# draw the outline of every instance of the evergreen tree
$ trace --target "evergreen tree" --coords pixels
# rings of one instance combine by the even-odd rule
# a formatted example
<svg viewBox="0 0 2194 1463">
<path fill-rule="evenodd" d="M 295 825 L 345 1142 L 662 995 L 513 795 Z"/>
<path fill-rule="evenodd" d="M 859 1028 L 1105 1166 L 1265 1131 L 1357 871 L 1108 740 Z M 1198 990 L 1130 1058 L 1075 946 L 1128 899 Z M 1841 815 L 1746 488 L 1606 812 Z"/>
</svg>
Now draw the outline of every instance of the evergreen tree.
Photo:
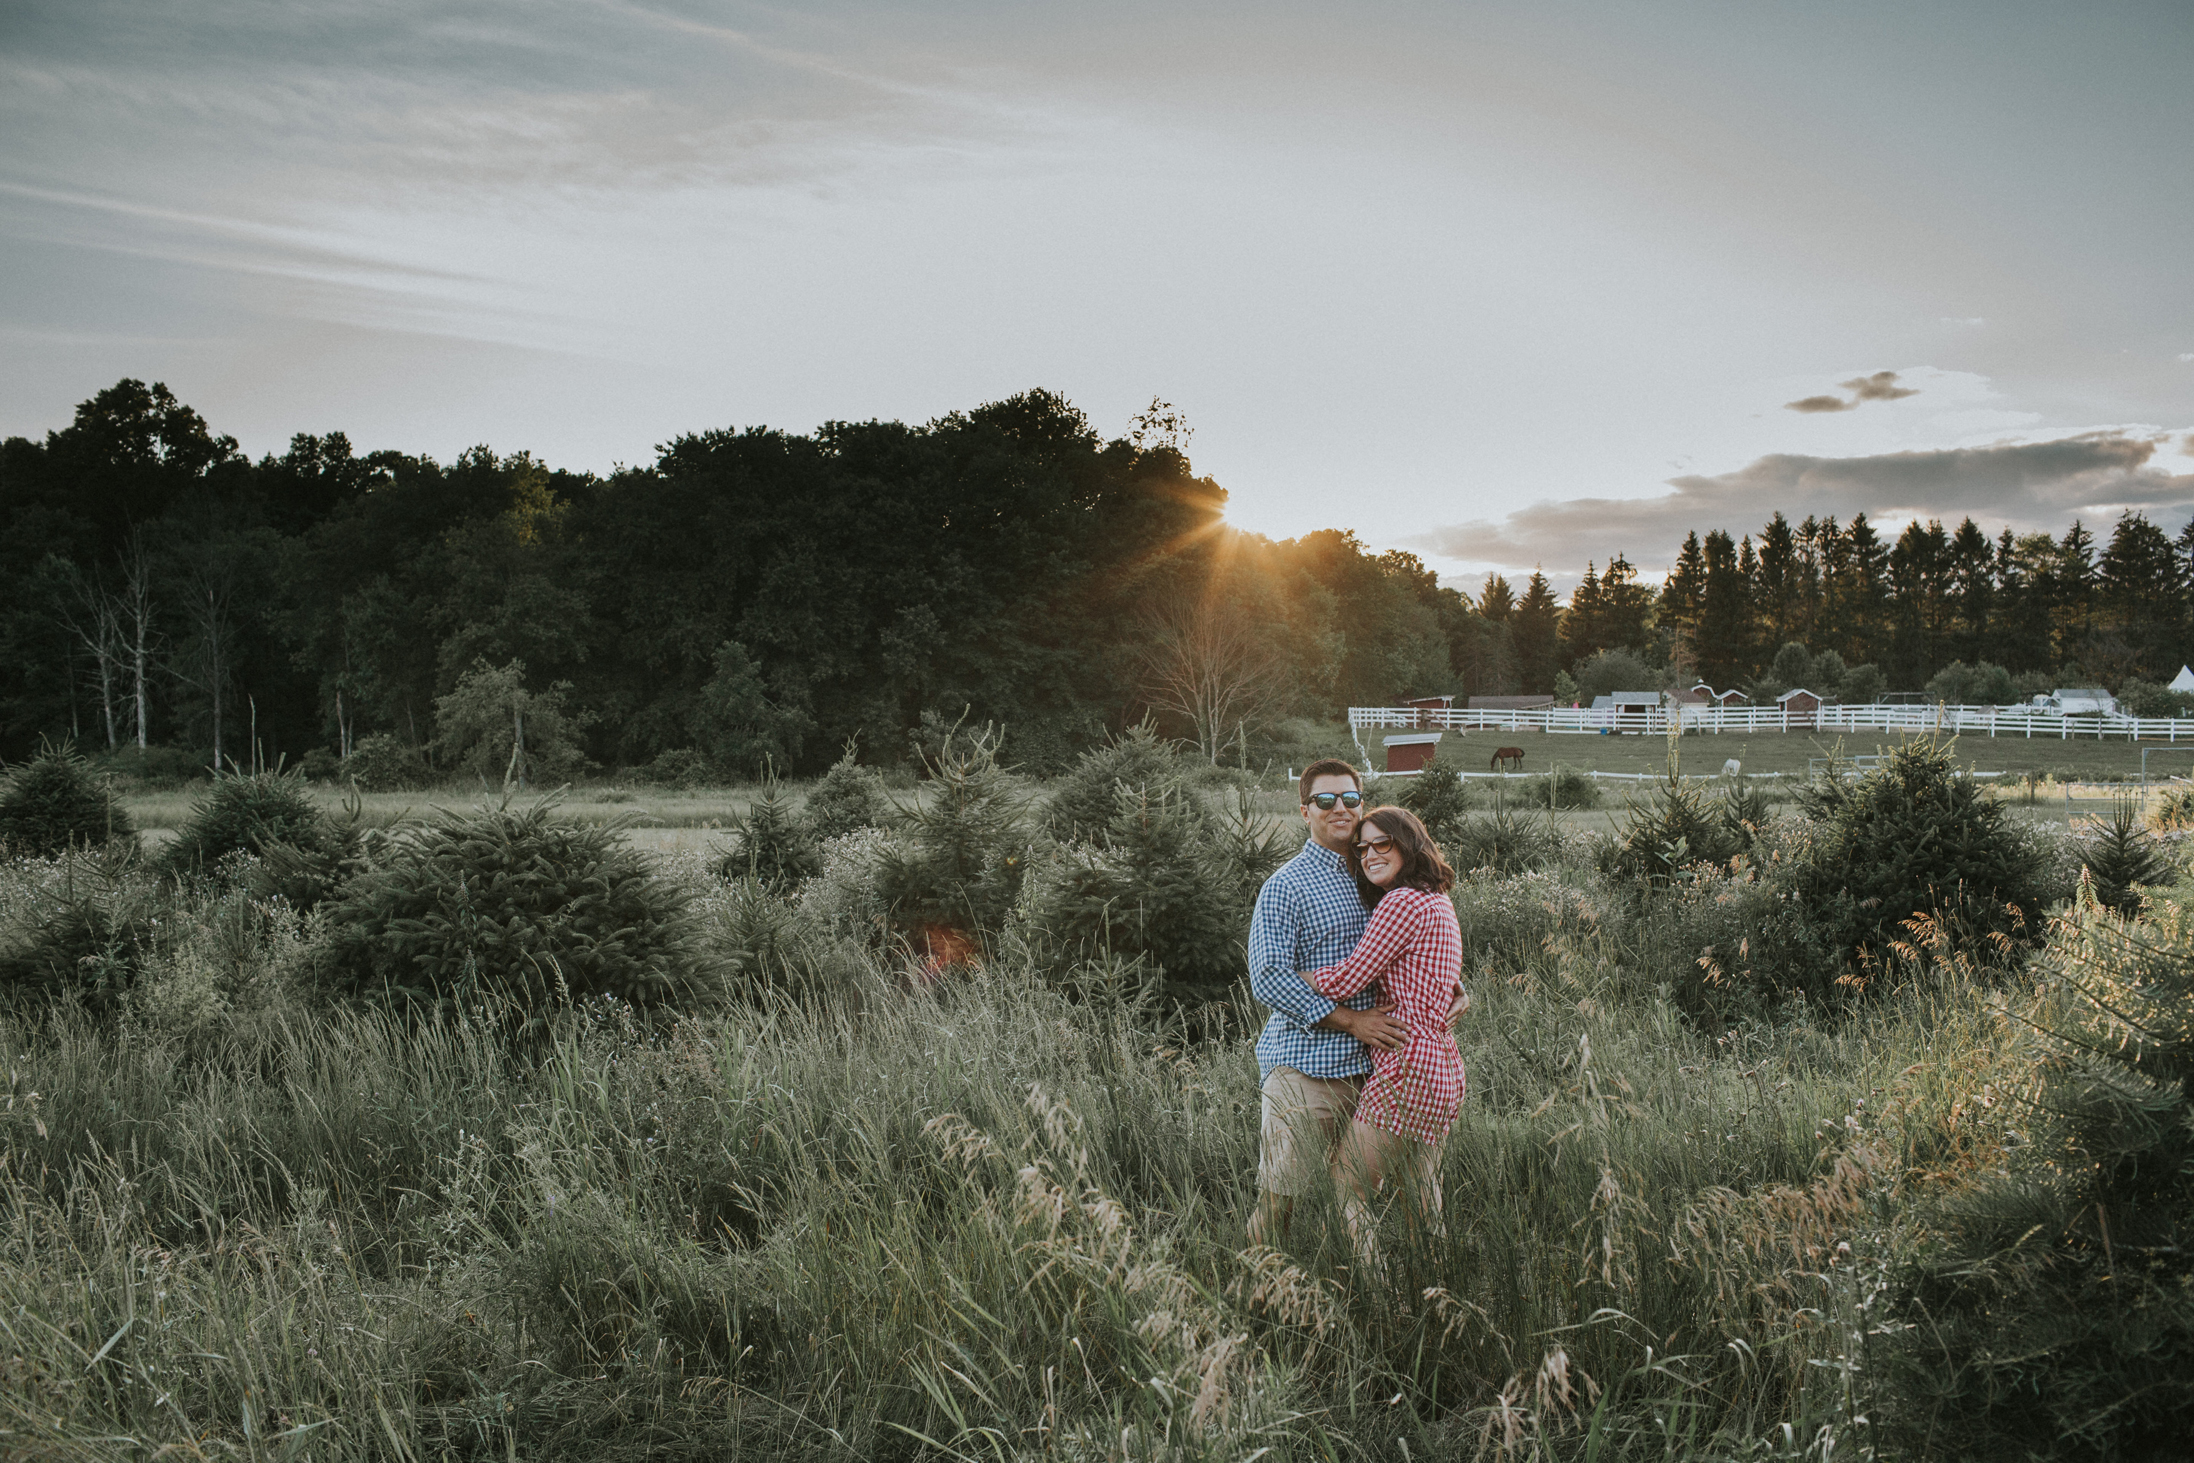
<svg viewBox="0 0 2194 1463">
<path fill-rule="evenodd" d="M 1598 572 L 1592 561 L 1588 560 L 1586 570 L 1576 590 L 1572 593 L 1566 613 L 1563 618 L 1561 659 L 1565 666 L 1571 666 L 1607 647 L 1607 609 Z"/>
<path fill-rule="evenodd" d="M 1518 602 L 1514 618 L 1518 668 L 1524 691 L 1533 694 L 1551 693 L 1558 666 L 1561 609 L 1543 573 L 1535 569 L 1523 598 Z"/>
<path fill-rule="evenodd" d="M 2174 547 L 2162 530 L 2137 511 L 2127 511 L 2119 519 L 2098 565 L 2097 582 L 2105 629 L 2114 642 L 2119 673 L 2164 681 L 2177 671 L 2185 621 L 2181 610 L 2184 588 Z"/>
<path fill-rule="evenodd" d="M 2055 665 L 2054 626 L 2057 617 L 2058 559 L 2056 542 L 2047 534 L 2037 533 L 2014 538 L 2006 528 L 1997 548 L 1997 581 L 2000 606 L 1991 640 L 2006 667 L 2015 673 L 2051 670 Z"/>
<path fill-rule="evenodd" d="M 1601 578 L 1601 595 L 1608 648 L 1642 649 L 1650 644 L 1654 603 L 1653 592 L 1638 582 L 1637 570 L 1621 552 L 1610 560 Z"/>
<path fill-rule="evenodd" d="M 1760 643 L 1773 647 L 1803 638 L 1802 628 L 1804 586 L 1798 536 L 1783 513 L 1777 510 L 1760 535 L 1757 564 L 1754 574 L 1754 598 L 1760 626 Z"/>
<path fill-rule="evenodd" d="M 1949 545 L 1949 577 L 1953 611 L 1954 629 L 1951 636 L 1951 651 L 1956 657 L 1970 661 L 1979 660 L 1987 649 L 1995 600 L 1996 548 L 1970 517 L 1962 520 Z"/>
<path fill-rule="evenodd" d="M 1740 552 L 1728 533 L 1716 529 L 1707 533 L 1703 546 L 1704 570 L 1693 642 L 1699 676 L 1716 687 L 1729 687 L 1752 673 L 1754 664 L 1751 576 L 1746 573 Z"/>
<path fill-rule="evenodd" d="M 1698 534 L 1694 531 L 1687 534 L 1674 565 L 1664 582 L 1657 610 L 1657 622 L 1676 642 L 1693 643 L 1697 636 L 1707 574 L 1706 558 Z"/>
<path fill-rule="evenodd" d="M 2071 668 L 2085 664 L 2094 617 L 2095 573 L 2092 535 L 2076 517 L 2057 545 L 2054 604 L 2053 649 L 2057 663 Z"/>
</svg>

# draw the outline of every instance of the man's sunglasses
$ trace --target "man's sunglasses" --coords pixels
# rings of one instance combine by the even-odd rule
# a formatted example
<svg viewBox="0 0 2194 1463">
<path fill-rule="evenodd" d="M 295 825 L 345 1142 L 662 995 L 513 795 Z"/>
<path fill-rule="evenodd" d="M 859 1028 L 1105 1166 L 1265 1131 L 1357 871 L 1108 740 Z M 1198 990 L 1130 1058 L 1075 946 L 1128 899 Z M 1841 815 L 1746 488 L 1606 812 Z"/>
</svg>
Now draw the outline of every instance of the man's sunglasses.
<svg viewBox="0 0 2194 1463">
<path fill-rule="evenodd" d="M 1358 792 L 1350 791 L 1339 793 L 1318 793 L 1309 795 L 1305 801 L 1323 811 L 1331 811 L 1337 803 L 1342 807 L 1353 810 L 1362 804 L 1362 795 Z"/>
</svg>

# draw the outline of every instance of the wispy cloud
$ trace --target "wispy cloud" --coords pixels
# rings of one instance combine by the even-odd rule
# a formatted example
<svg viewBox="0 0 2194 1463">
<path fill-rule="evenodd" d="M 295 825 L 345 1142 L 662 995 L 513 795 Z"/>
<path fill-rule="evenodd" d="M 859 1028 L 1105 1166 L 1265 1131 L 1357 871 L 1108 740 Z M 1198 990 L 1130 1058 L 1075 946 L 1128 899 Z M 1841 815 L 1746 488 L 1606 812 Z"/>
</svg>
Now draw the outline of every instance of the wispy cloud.
<svg viewBox="0 0 2194 1463">
<path fill-rule="evenodd" d="M 2048 440 L 1846 458 L 1772 454 L 1730 473 L 1671 478 L 1672 494 L 1646 499 L 1582 499 L 1534 504 L 1499 520 L 1456 524 L 1421 536 L 1411 545 L 1443 558 L 1527 572 L 1535 563 L 1566 568 L 1622 552 L 1642 566 L 1663 567 L 1688 530 L 1754 531 L 1778 508 L 1794 520 L 1830 514 L 1845 520 L 1859 511 L 1880 518 L 1973 516 L 1989 527 L 2056 527 L 2075 514 L 2103 517 L 2132 506 L 2156 516 L 2194 507 L 2194 473 L 2169 473 L 2154 462 L 2174 434 L 2108 429 Z"/>
<path fill-rule="evenodd" d="M 1866 376 L 1855 377 L 1839 384 L 1854 395 L 1848 400 L 1830 395 L 1815 395 L 1786 403 L 1786 409 L 1803 413 L 1824 413 L 1856 410 L 1863 402 L 1899 400 L 1920 394 L 1917 389 L 1897 385 L 1899 377 L 1897 371 L 1885 370 Z"/>
</svg>

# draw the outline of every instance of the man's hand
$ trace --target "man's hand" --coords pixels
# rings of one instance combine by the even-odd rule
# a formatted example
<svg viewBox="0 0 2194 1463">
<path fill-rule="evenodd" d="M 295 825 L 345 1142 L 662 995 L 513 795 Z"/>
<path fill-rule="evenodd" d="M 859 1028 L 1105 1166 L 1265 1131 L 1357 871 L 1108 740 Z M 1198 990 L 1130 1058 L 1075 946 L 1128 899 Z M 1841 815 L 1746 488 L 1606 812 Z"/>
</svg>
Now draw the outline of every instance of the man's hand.
<svg viewBox="0 0 2194 1463">
<path fill-rule="evenodd" d="M 1360 1011 L 1339 1005 L 1315 1026 L 1340 1031 L 1351 1036 L 1366 1046 L 1385 1051 L 1399 1051 L 1405 1046 L 1408 1034 L 1407 1026 L 1391 1014 L 1397 1007 L 1391 1002 Z"/>
</svg>

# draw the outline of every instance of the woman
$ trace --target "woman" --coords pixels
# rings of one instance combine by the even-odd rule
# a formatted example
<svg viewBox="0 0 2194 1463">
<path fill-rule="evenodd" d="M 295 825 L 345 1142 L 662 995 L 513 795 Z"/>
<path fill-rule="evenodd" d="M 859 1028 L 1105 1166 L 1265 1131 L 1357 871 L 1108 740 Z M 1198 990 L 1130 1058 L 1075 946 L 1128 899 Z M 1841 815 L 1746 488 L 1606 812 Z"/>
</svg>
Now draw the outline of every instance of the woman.
<svg viewBox="0 0 2194 1463">
<path fill-rule="evenodd" d="M 1417 1214 L 1428 1215 L 1437 1229 L 1442 1209 L 1439 1171 L 1444 1145 L 1465 1094 L 1465 1070 L 1449 1024 L 1460 981 L 1460 932 L 1448 893 L 1454 875 L 1420 820 L 1406 809 L 1387 807 L 1368 812 L 1358 827 L 1350 866 L 1372 918 L 1352 953 L 1343 963 L 1315 972 L 1309 979 L 1321 994 L 1340 1001 L 1379 981 L 1409 1033 L 1402 1050 L 1372 1052 L 1374 1072 L 1363 1088 L 1354 1117 L 1335 1154 L 1335 1173 L 1355 1247 L 1368 1265 L 1375 1259 L 1369 1198 L 1391 1174 L 1414 1188 Z"/>
</svg>

